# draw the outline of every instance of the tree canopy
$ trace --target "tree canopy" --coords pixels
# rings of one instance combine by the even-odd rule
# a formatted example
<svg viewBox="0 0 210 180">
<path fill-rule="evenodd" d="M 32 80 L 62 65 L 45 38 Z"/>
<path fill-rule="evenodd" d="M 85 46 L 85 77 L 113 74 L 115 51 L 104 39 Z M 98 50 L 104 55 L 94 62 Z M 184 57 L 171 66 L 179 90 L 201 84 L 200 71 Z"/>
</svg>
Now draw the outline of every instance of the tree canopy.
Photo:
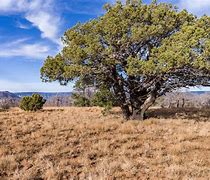
<svg viewBox="0 0 210 180">
<path fill-rule="evenodd" d="M 139 117 L 144 119 L 144 113 L 154 102 L 159 97 L 172 90 L 183 87 L 188 87 L 200 85 L 209 86 L 210 76 L 210 16 L 203 16 L 198 18 L 184 10 L 180 11 L 171 4 L 153 2 L 148 5 L 136 0 L 127 0 L 125 5 L 118 0 L 114 5 L 106 4 L 104 7 L 106 11 L 104 15 L 83 24 L 79 23 L 72 28 L 66 31 L 62 39 L 64 46 L 60 53 L 53 57 L 48 56 L 41 70 L 41 76 L 43 81 L 47 82 L 58 81 L 63 85 L 72 82 L 86 86 L 94 86 L 98 88 L 106 86 L 114 95 L 116 101 L 120 104 L 123 114 L 126 119 Z"/>
</svg>

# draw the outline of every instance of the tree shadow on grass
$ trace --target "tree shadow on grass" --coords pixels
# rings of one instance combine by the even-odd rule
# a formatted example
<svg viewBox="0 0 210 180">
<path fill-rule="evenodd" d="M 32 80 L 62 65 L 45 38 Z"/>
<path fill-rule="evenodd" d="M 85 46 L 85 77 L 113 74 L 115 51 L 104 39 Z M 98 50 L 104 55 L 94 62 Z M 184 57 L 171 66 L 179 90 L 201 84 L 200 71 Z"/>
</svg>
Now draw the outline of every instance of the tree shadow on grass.
<svg viewBox="0 0 210 180">
<path fill-rule="evenodd" d="M 150 109 L 147 113 L 148 118 L 168 119 L 186 119 L 200 121 L 210 121 L 210 109 L 206 109 L 190 108 L 171 108 L 173 109 L 165 108 L 160 108 L 156 109 Z"/>
<path fill-rule="evenodd" d="M 61 112 L 65 110 L 61 108 L 54 108 L 52 109 L 45 109 L 39 110 L 42 112 Z"/>
<path fill-rule="evenodd" d="M 8 109 L 0 109 L 0 112 L 8 112 L 10 110 Z"/>
</svg>

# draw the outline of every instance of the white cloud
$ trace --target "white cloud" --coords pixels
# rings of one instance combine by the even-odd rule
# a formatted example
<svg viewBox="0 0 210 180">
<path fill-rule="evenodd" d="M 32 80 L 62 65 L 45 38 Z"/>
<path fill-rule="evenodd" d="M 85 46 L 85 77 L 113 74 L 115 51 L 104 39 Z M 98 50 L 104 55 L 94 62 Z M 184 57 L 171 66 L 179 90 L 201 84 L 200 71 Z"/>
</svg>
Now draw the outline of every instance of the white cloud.
<svg viewBox="0 0 210 180">
<path fill-rule="evenodd" d="M 193 13 L 199 16 L 203 15 L 205 14 L 210 15 L 210 0 L 180 0 L 179 5 L 180 8 L 184 8 Z"/>
<path fill-rule="evenodd" d="M 17 27 L 23 29 L 30 29 L 31 27 L 29 25 L 19 22 L 17 22 Z"/>
<path fill-rule="evenodd" d="M 42 43 L 29 43 L 27 38 L 24 39 L 19 39 L 12 42 L 1 43 L 0 46 L 1 51 L 0 52 L 0 57 L 22 57 L 35 59 L 39 59 L 46 58 L 50 51 L 50 48 L 46 45 Z"/>
<path fill-rule="evenodd" d="M 42 39 L 43 38 L 47 38 L 51 40 L 56 43 L 60 43 L 59 38 L 59 31 L 61 24 L 61 19 L 59 15 L 59 13 L 57 13 L 55 9 L 56 5 L 55 0 L 5 0 L 1 0 L 0 7 L 0 14 L 10 13 L 9 14 L 23 13 L 25 18 L 26 19 L 31 22 L 33 26 L 37 27 L 41 32 Z"/>
<path fill-rule="evenodd" d="M 35 13 L 31 13 L 27 15 L 26 14 L 26 19 L 31 22 L 32 22 L 34 26 L 38 27 L 39 29 L 42 33 L 42 38 L 46 38 L 50 39 L 55 42 L 58 43 L 59 43 L 58 34 L 58 29 L 59 19 L 57 18 L 52 17 L 49 13 L 42 11 Z"/>
</svg>

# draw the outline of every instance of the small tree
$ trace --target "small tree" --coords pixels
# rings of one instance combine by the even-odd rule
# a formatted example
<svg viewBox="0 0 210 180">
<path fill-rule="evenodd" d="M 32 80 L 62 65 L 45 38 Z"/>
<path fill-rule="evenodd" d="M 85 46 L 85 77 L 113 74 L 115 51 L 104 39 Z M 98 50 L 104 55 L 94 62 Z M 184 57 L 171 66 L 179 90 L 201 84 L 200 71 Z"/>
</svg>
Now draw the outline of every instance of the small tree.
<svg viewBox="0 0 210 180">
<path fill-rule="evenodd" d="M 115 98 L 114 97 L 112 93 L 112 92 L 109 91 L 109 89 L 103 87 L 97 91 L 93 96 L 91 99 L 91 105 L 93 106 L 97 106 L 105 108 L 102 110 L 102 114 L 107 115 L 105 114 L 109 113 L 113 106 L 116 106 Z"/>
<path fill-rule="evenodd" d="M 40 95 L 38 94 L 34 94 L 30 97 L 31 96 L 27 96 L 23 97 L 24 98 L 20 101 L 20 105 L 19 105 L 22 110 L 29 111 L 36 111 L 42 109 L 44 104 L 45 104 L 46 100 Z"/>
<path fill-rule="evenodd" d="M 72 96 L 74 106 L 81 107 L 89 107 L 91 105 L 90 100 L 90 99 L 86 97 L 82 94 L 77 93 L 73 93 Z"/>
<path fill-rule="evenodd" d="M 112 6 L 108 4 L 105 6 L 106 12 L 103 16 L 83 24 L 78 24 L 72 28 L 66 31 L 63 38 L 64 46 L 60 53 L 53 57 L 48 57 L 45 62 L 41 70 L 41 78 L 46 82 L 59 81 L 63 86 L 71 82 L 79 82 L 88 86 L 91 84 L 99 89 L 105 85 L 110 91 L 114 92 L 114 96 L 121 108 L 125 119 L 134 118 L 143 119 L 145 112 L 155 101 L 159 97 L 170 91 L 183 87 L 188 87 L 200 85 L 206 86 L 210 86 L 210 17 L 206 16 L 198 18 L 189 13 L 185 10 L 179 11 L 170 4 L 164 3 L 158 4 L 155 0 L 148 5 L 136 0 L 127 0 L 125 5 L 119 1 Z"/>
</svg>

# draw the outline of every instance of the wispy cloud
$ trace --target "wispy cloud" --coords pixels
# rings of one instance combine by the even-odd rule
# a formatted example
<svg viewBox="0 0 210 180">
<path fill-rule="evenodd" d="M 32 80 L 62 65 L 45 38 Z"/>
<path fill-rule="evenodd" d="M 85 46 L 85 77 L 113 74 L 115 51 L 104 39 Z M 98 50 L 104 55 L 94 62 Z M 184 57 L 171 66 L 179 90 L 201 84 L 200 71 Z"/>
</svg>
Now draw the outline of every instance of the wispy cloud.
<svg viewBox="0 0 210 180">
<path fill-rule="evenodd" d="M 1 51 L 0 52 L 0 57 L 21 57 L 35 59 L 42 59 L 47 57 L 51 50 L 49 46 L 39 42 L 40 43 L 29 43 L 27 38 L 23 38 L 25 39 L 19 39 L 11 42 L 1 43 L 0 46 Z"/>
<path fill-rule="evenodd" d="M 178 5 L 180 8 L 184 8 L 193 13 L 199 16 L 201 16 L 205 14 L 210 15 L 210 0 L 180 0 Z"/>
<path fill-rule="evenodd" d="M 6 13 L 10 14 L 23 13 L 25 18 L 26 19 L 31 22 L 33 26 L 37 27 L 41 32 L 41 33 L 42 38 L 47 38 L 51 40 L 56 43 L 60 43 L 59 38 L 59 31 L 62 24 L 61 21 L 60 14 L 55 10 L 56 6 L 56 4 L 55 0 L 32 0 L 34 1 L 28 0 L 2 0 L 0 4 L 0 14 L 4 14 Z"/>
<path fill-rule="evenodd" d="M 30 29 L 31 27 L 29 25 L 19 22 L 18 21 L 16 26 L 19 28 L 24 29 Z"/>
<path fill-rule="evenodd" d="M 55 9 L 56 5 L 54 0 L 37 0 L 30 3 L 29 6 L 30 11 L 26 13 L 26 19 L 29 21 L 42 32 L 42 37 L 44 38 L 48 38 L 55 42 L 56 43 L 60 43 L 59 40 L 59 30 L 61 27 L 61 20 L 60 16 L 56 11 Z"/>
</svg>

